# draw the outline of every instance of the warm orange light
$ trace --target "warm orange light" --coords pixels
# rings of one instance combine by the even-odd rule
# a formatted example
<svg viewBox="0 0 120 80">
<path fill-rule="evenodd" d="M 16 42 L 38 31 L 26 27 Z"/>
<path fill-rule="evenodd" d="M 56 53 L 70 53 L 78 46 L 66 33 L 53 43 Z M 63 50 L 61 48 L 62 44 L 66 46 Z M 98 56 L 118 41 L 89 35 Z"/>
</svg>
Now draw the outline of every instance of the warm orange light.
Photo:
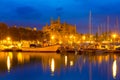
<svg viewBox="0 0 120 80">
<path fill-rule="evenodd" d="M 85 40 L 87 38 L 84 36 L 82 36 L 82 39 Z"/>
<path fill-rule="evenodd" d="M 65 66 L 67 66 L 67 56 L 65 56 Z"/>
<path fill-rule="evenodd" d="M 78 45 L 80 42 L 81 41 L 77 41 Z"/>
<path fill-rule="evenodd" d="M 52 41 L 55 37 L 53 34 L 51 37 Z"/>
<path fill-rule="evenodd" d="M 113 78 L 115 79 L 116 78 L 117 70 L 117 65 L 116 60 L 114 60 L 112 68 L 113 72 Z"/>
<path fill-rule="evenodd" d="M 73 66 L 74 65 L 73 61 L 70 61 L 70 66 Z"/>
<path fill-rule="evenodd" d="M 11 59 L 13 59 L 13 53 L 11 52 L 9 52 L 8 55 L 10 58 Z"/>
<path fill-rule="evenodd" d="M 67 38 L 66 34 L 65 37 L 66 38 Z"/>
<path fill-rule="evenodd" d="M 52 58 L 51 63 L 51 72 L 54 72 L 55 70 L 55 63 L 54 58 Z"/>
<path fill-rule="evenodd" d="M 70 39 L 73 38 L 73 35 L 70 35 Z"/>
<path fill-rule="evenodd" d="M 11 57 L 7 56 L 7 68 L 9 73 L 10 71 L 10 66 L 11 66 L 10 62 L 10 58 Z"/>
<path fill-rule="evenodd" d="M 23 55 L 20 53 L 19 54 L 18 52 L 17 57 L 19 63 L 23 63 L 24 61 Z"/>
<path fill-rule="evenodd" d="M 62 41 L 59 41 L 59 44 L 62 44 Z"/>
<path fill-rule="evenodd" d="M 115 39 L 117 36 L 118 35 L 114 34 L 111 36 Z"/>
<path fill-rule="evenodd" d="M 18 43 L 18 48 L 21 48 L 22 46 L 22 44 L 20 43 Z"/>
<path fill-rule="evenodd" d="M 7 37 L 7 40 L 10 41 L 12 39 L 9 37 Z"/>
<path fill-rule="evenodd" d="M 102 56 L 98 56 L 98 63 L 101 64 L 103 59 Z"/>
</svg>

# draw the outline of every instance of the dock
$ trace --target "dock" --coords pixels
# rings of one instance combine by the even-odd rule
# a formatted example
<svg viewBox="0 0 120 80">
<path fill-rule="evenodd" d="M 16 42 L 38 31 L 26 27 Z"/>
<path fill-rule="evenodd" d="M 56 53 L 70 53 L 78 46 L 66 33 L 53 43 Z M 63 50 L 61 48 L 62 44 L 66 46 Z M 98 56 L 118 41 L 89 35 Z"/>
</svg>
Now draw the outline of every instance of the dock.
<svg viewBox="0 0 120 80">
<path fill-rule="evenodd" d="M 18 48 L 13 49 L 15 48 L 5 49 L 0 50 L 2 52 L 46 52 L 44 53 L 49 52 L 56 52 L 60 46 L 58 45 L 52 45 L 54 46 L 41 47 L 34 48 L 28 47 L 23 47 L 19 49 L 20 48 Z"/>
</svg>

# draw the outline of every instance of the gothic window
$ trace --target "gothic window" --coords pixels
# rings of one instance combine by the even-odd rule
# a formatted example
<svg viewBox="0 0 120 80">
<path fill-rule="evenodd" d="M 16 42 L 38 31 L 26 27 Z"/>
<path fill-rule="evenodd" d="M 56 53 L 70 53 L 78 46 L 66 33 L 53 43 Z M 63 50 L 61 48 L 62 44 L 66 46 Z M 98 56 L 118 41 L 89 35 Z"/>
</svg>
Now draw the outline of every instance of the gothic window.
<svg viewBox="0 0 120 80">
<path fill-rule="evenodd" d="M 63 26 L 60 27 L 63 28 Z"/>
</svg>

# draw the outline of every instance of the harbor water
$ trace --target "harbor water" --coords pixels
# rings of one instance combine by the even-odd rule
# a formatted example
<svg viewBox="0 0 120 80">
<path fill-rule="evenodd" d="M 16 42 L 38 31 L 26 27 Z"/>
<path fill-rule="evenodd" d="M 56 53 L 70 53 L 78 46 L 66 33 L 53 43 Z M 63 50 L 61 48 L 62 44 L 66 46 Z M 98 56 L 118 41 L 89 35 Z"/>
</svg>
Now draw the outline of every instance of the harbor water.
<svg viewBox="0 0 120 80">
<path fill-rule="evenodd" d="M 74 54 L 68 53 L 64 54 L 50 53 L 33 53 L 13 52 L 0 52 L 0 80 L 120 80 L 120 55 L 119 53 L 115 54 L 110 53 L 102 54 L 98 53 L 100 54 Z"/>
</svg>

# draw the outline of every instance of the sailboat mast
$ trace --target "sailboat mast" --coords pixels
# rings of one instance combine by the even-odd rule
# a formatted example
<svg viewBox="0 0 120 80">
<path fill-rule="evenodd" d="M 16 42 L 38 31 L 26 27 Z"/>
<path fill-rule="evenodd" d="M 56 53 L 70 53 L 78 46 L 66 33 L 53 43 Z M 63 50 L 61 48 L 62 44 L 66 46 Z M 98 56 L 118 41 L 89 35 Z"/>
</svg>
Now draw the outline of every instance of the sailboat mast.
<svg viewBox="0 0 120 80">
<path fill-rule="evenodd" d="M 100 34 L 100 26 L 98 26 L 98 37 Z"/>
<path fill-rule="evenodd" d="M 107 16 L 107 34 L 109 34 L 109 16 Z"/>
<path fill-rule="evenodd" d="M 92 21 L 91 23 L 92 19 L 92 17 L 91 19 L 92 15 L 90 10 L 89 17 L 89 33 L 91 36 L 92 32 L 92 23 L 91 25 Z"/>
<path fill-rule="evenodd" d="M 107 33 L 106 31 L 107 35 L 107 39 L 109 40 L 109 16 L 107 16 Z"/>
<path fill-rule="evenodd" d="M 119 33 L 119 28 L 118 17 L 116 17 L 116 33 L 120 34 Z"/>
</svg>

